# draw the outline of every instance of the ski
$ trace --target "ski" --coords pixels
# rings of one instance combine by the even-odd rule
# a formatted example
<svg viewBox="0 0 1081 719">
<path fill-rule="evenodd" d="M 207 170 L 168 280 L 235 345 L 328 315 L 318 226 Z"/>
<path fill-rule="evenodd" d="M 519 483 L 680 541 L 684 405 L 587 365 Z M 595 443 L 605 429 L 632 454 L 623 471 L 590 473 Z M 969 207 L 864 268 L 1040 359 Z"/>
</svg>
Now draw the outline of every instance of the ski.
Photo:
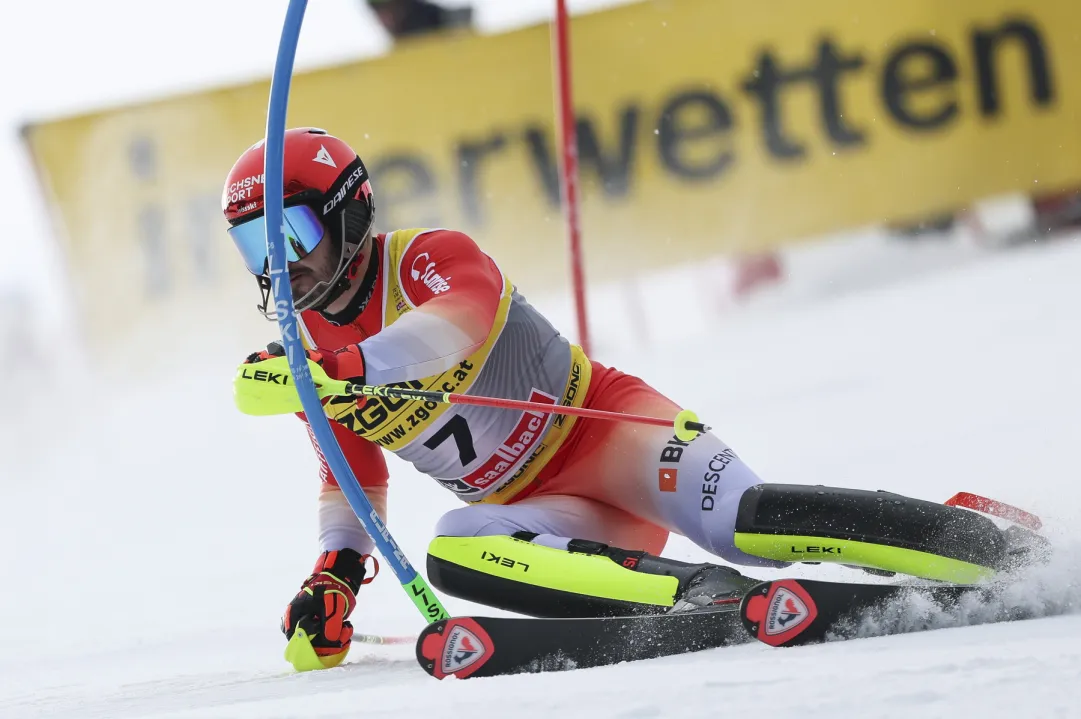
<svg viewBox="0 0 1081 719">
<path fill-rule="evenodd" d="M 757 641 L 778 648 L 840 639 L 908 633 L 964 624 L 1012 621 L 1035 616 L 1029 609 L 1000 601 L 996 585 L 842 583 L 788 578 L 757 583 L 741 599 L 700 610 L 667 614 L 602 618 L 458 617 L 427 625 L 416 641 L 416 657 L 422 668 L 438 680 L 452 675 L 458 679 L 578 669 L 667 656 Z"/>
<path fill-rule="evenodd" d="M 789 578 L 763 582 L 749 590 L 741 602 L 740 616 L 749 636 L 771 646 L 784 647 L 869 635 L 878 636 L 928 630 L 937 627 L 967 597 L 976 597 L 985 609 L 984 621 L 1000 621 L 1023 618 L 1017 611 L 993 604 L 993 587 L 985 585 L 911 585 L 844 583 Z"/>
<path fill-rule="evenodd" d="M 442 620 L 427 626 L 417 639 L 416 654 L 418 662 L 429 674 L 438 679 L 454 676 L 460 679 L 512 674 L 570 670 L 659 657 L 748 642 L 749 638 L 741 623 L 738 604 L 733 602 L 706 610 L 684 613 L 604 618 L 571 618 L 467 617 Z"/>
</svg>

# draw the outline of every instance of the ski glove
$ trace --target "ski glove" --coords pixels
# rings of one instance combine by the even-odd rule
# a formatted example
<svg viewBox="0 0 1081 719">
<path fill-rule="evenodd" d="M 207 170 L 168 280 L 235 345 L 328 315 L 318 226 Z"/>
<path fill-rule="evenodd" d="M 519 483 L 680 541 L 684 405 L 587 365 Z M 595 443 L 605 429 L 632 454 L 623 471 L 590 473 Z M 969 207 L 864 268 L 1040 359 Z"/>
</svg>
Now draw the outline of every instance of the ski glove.
<svg viewBox="0 0 1081 719">
<path fill-rule="evenodd" d="M 370 555 L 362 555 L 354 550 L 346 548 L 341 550 L 322 552 L 311 575 L 303 583 L 301 589 L 287 607 L 281 621 L 281 628 L 287 639 L 291 639 L 299 627 L 306 633 L 315 652 L 325 667 L 337 666 L 345 658 L 351 643 L 353 628 L 348 619 L 356 604 L 356 594 L 362 584 L 370 583 L 376 574 L 365 580 L 365 562 Z"/>
<path fill-rule="evenodd" d="M 333 352 L 318 350 L 306 350 L 307 358 L 321 366 L 330 378 L 360 384 L 364 384 L 365 366 L 363 355 L 358 345 L 352 344 Z M 250 354 L 246 359 L 244 364 L 255 364 L 278 357 L 282 357 L 286 354 L 281 343 L 273 342 L 268 345 L 266 350 Z"/>
</svg>

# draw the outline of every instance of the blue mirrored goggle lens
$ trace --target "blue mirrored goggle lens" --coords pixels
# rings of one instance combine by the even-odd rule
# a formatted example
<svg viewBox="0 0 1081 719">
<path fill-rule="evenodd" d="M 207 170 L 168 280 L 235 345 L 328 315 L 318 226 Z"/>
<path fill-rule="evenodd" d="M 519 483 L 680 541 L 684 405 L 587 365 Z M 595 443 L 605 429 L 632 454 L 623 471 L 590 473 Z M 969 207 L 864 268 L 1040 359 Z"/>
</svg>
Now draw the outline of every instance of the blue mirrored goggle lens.
<svg viewBox="0 0 1081 719">
<path fill-rule="evenodd" d="M 298 205 L 285 208 L 284 217 L 287 262 L 294 262 L 313 251 L 325 235 L 325 229 L 322 223 L 311 208 L 305 205 Z M 261 216 L 230 228 L 228 232 L 237 247 L 248 270 L 255 275 L 262 275 L 267 270 L 267 252 L 265 230 L 265 216 Z"/>
</svg>

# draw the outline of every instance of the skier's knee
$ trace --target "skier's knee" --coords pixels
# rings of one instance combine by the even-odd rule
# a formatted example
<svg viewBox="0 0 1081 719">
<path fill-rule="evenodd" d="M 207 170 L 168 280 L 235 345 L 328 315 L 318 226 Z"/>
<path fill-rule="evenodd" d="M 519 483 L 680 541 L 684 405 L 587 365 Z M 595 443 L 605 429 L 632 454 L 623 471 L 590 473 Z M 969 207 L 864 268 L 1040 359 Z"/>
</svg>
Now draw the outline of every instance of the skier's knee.
<svg viewBox="0 0 1081 719">
<path fill-rule="evenodd" d="M 787 562 L 764 558 L 746 553 L 734 546 L 734 543 L 726 543 L 711 549 L 712 553 L 729 563 L 741 566 L 748 567 L 782 568 L 790 566 L 791 562 Z"/>
<path fill-rule="evenodd" d="M 485 505 L 479 505 L 459 508 L 448 512 L 441 517 L 437 523 L 435 530 L 436 536 L 472 537 L 504 534 L 510 535 L 522 528 L 509 521 L 504 517 L 489 511 L 489 507 Z"/>
<path fill-rule="evenodd" d="M 747 553 L 736 546 L 737 517 L 743 497 L 763 484 L 750 472 L 742 476 L 744 481 L 731 487 L 725 493 L 718 495 L 711 532 L 709 537 L 710 551 L 728 562 L 742 566 L 780 568 L 789 566 L 790 563 L 761 557 Z"/>
</svg>

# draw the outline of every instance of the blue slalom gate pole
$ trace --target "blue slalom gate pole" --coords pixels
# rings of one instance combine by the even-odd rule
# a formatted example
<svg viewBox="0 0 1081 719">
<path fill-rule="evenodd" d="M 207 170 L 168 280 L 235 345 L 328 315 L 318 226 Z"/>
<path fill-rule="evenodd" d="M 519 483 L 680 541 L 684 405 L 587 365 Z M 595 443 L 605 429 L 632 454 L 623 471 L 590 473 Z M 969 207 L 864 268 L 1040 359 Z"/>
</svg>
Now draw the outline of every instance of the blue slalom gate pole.
<svg viewBox="0 0 1081 719">
<path fill-rule="evenodd" d="M 410 598 L 428 621 L 433 622 L 448 616 L 436 595 L 406 557 L 371 504 L 352 472 L 337 442 L 316 391 L 300 335 L 288 273 L 283 223 L 284 147 L 289 92 L 296 52 L 307 0 L 289 0 L 271 84 L 266 130 L 265 165 L 265 206 L 268 258 L 274 305 L 287 359 L 301 403 L 316 441 L 348 502 Z"/>
</svg>

